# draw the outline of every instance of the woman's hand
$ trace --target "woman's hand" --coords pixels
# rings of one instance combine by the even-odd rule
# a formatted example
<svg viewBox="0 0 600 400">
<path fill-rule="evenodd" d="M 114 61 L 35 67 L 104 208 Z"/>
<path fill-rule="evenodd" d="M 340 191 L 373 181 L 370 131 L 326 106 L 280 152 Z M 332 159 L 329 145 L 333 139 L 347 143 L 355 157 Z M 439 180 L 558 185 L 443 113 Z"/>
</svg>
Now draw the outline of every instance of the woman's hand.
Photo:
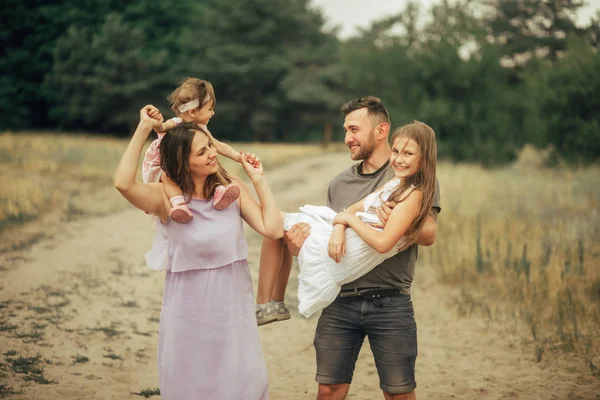
<svg viewBox="0 0 600 400">
<path fill-rule="evenodd" d="M 241 158 L 245 158 L 253 167 L 258 168 L 259 168 L 260 164 L 260 159 L 255 154 L 251 153 L 245 153 L 242 155 L 243 152 L 240 152 Z"/>
<path fill-rule="evenodd" d="M 262 178 L 264 173 L 262 165 L 259 158 L 255 154 L 242 152 L 240 152 L 241 158 L 241 163 L 246 173 L 253 183 L 259 182 Z"/>
<path fill-rule="evenodd" d="M 154 129 L 160 129 L 162 124 L 163 118 L 160 112 L 155 106 L 151 105 L 147 105 L 140 110 L 140 122 L 147 124 Z"/>
<path fill-rule="evenodd" d="M 336 263 L 340 263 L 342 256 L 346 255 L 345 229 L 344 225 L 338 224 L 334 228 L 329 240 L 328 249 L 328 253 L 329 257 L 333 259 Z"/>
<path fill-rule="evenodd" d="M 334 225 L 339 224 L 348 225 L 350 224 L 350 220 L 353 216 L 353 215 L 345 211 L 341 211 L 343 212 L 338 213 L 333 220 L 332 224 Z"/>
</svg>

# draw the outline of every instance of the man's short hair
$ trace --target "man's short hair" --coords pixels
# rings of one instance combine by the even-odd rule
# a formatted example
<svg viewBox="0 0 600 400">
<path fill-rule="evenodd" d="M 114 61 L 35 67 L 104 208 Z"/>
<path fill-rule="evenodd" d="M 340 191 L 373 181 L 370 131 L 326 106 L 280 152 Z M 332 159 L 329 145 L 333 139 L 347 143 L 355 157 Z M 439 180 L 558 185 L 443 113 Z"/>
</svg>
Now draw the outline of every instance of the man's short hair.
<svg viewBox="0 0 600 400">
<path fill-rule="evenodd" d="M 371 119 L 375 125 L 382 123 L 390 124 L 390 118 L 387 110 L 380 99 L 374 96 L 368 96 L 357 99 L 354 99 L 348 102 L 341 107 L 341 111 L 344 116 L 346 116 L 352 112 L 364 108 L 368 108 L 367 114 Z"/>
</svg>

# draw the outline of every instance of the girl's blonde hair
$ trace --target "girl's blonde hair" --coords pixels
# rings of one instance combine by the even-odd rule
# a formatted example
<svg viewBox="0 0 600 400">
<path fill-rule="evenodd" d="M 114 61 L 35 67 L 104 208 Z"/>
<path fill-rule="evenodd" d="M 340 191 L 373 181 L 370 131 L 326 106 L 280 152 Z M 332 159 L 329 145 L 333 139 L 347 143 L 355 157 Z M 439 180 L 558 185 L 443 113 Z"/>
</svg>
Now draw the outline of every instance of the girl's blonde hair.
<svg viewBox="0 0 600 400">
<path fill-rule="evenodd" d="M 201 132 L 209 137 L 209 144 L 211 141 L 210 136 L 200 127 L 193 123 L 185 123 L 169 130 L 162 140 L 160 146 L 161 169 L 181 188 L 188 203 L 195 190 L 195 185 L 192 174 L 189 169 L 189 160 L 192 142 L 197 132 Z M 214 193 L 217 186 L 221 185 L 226 186 L 232 181 L 226 170 L 225 170 L 219 162 L 219 168 L 217 172 L 208 176 L 203 187 L 203 195 L 205 199 L 209 199 Z"/>
<path fill-rule="evenodd" d="M 216 105 L 216 98 L 212 84 L 208 81 L 195 78 L 188 78 L 183 81 L 180 84 L 167 98 L 170 102 L 171 108 L 175 115 L 180 116 L 179 106 L 180 106 L 194 100 L 199 99 L 199 109 L 205 104 L 204 100 L 208 97 L 208 101 L 212 100 L 214 108 Z"/>
<path fill-rule="evenodd" d="M 412 190 L 417 189 L 422 192 L 422 198 L 420 210 L 418 215 L 401 239 L 398 250 L 403 251 L 415 244 L 428 216 L 432 206 L 436 188 L 436 171 L 437 149 L 434 130 L 425 123 L 418 121 L 412 123 L 401 127 L 395 130 L 392 136 L 391 141 L 392 145 L 402 138 L 410 139 L 416 142 L 419 147 L 420 155 L 420 168 L 418 172 L 412 176 L 403 179 L 394 192 L 390 195 L 389 200 L 398 203 L 406 199 Z"/>
</svg>

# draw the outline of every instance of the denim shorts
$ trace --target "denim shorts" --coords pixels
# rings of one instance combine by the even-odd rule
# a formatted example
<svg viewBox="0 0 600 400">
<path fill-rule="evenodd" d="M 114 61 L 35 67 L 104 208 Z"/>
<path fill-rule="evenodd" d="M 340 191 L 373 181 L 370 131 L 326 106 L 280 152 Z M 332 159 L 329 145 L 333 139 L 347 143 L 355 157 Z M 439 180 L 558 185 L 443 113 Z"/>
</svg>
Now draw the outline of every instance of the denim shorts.
<svg viewBox="0 0 600 400">
<path fill-rule="evenodd" d="M 411 297 L 405 294 L 399 294 L 394 296 L 372 299 L 357 297 L 337 298 L 331 305 L 324 309 L 317 325 L 314 343 L 317 359 L 317 367 L 316 382 L 323 384 L 351 384 L 356 362 L 365 337 L 368 337 L 380 380 L 380 387 L 383 391 L 393 394 L 409 393 L 415 389 L 415 364 L 417 353 L 417 331 Z"/>
</svg>

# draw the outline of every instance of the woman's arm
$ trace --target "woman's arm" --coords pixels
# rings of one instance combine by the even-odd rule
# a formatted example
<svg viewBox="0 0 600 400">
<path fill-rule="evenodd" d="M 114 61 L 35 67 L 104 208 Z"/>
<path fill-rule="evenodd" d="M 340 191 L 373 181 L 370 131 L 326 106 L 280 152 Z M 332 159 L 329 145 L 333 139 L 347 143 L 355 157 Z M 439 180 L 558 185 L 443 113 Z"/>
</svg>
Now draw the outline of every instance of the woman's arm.
<svg viewBox="0 0 600 400">
<path fill-rule="evenodd" d="M 151 213 L 160 213 L 164 209 L 162 184 L 145 184 L 135 179 L 142 150 L 145 143 L 151 130 L 160 124 L 160 121 L 151 118 L 148 114 L 154 107 L 149 105 L 143 108 L 140 112 L 140 121 L 122 157 L 114 178 L 114 185 L 125 198 L 136 207 L 144 211 Z"/>
<path fill-rule="evenodd" d="M 263 173 L 263 169 L 259 159 L 256 158 L 257 163 L 253 165 L 248 162 L 244 153 L 241 153 L 241 163 L 252 182 L 258 196 L 259 202 L 256 201 L 251 194 L 249 188 L 240 180 L 236 180 L 236 184 L 240 187 L 240 205 L 242 217 L 253 229 L 263 236 L 272 239 L 280 239 L 283 235 L 283 223 L 281 215 L 267 181 Z"/>
<path fill-rule="evenodd" d="M 343 212 L 338 214 L 333 222 L 336 223 L 343 223 L 353 228 L 360 237 L 371 247 L 380 253 L 384 253 L 392 249 L 409 228 L 418 215 L 421 206 L 422 192 L 419 190 L 413 190 L 403 201 L 394 207 L 387 222 L 383 231 L 374 230 L 357 217 L 348 213 Z"/>
</svg>

